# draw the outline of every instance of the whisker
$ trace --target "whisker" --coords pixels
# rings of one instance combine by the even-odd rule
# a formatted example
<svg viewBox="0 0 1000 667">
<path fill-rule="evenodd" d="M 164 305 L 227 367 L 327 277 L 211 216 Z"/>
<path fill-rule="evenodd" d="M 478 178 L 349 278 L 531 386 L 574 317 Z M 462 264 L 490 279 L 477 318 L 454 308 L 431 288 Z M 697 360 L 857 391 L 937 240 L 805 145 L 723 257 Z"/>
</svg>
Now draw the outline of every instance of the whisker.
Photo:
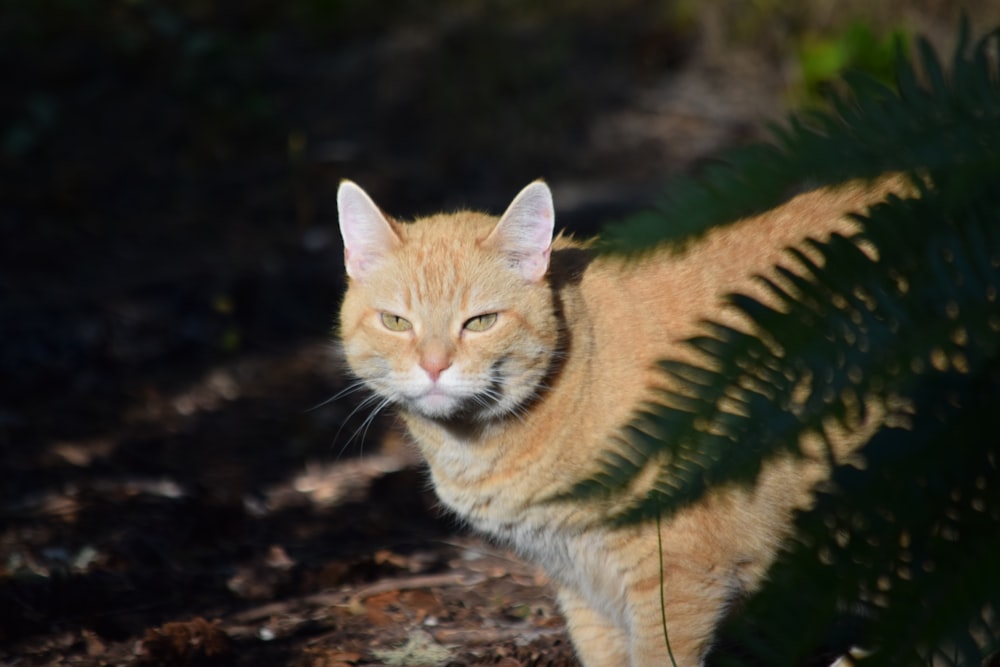
<svg viewBox="0 0 1000 667">
<path fill-rule="evenodd" d="M 359 412 L 365 409 L 374 403 L 378 403 L 372 414 L 365 421 L 372 419 L 375 414 L 391 402 L 390 399 L 386 399 L 376 394 L 371 394 L 352 409 L 350 413 L 344 418 L 333 439 L 336 442 L 352 417 Z M 359 430 L 355 430 L 349 438 L 342 445 L 338 454 L 338 460 L 343 454 L 347 448 L 353 441 Z"/>
<path fill-rule="evenodd" d="M 333 402 L 350 394 L 365 388 L 365 383 L 361 380 L 356 380 L 332 396 L 313 406 L 305 410 L 305 412 L 312 412 L 328 405 Z"/>
<path fill-rule="evenodd" d="M 368 431 L 374 422 L 376 416 L 392 403 L 389 399 L 384 399 L 371 413 L 366 421 L 366 425 L 361 437 L 363 443 L 367 438 Z"/>
<path fill-rule="evenodd" d="M 380 412 L 392 402 L 387 398 L 383 398 L 368 415 L 362 423 L 352 434 L 343 447 L 341 452 L 361 434 L 361 446 L 359 450 L 359 456 L 363 455 L 363 445 L 368 432 L 375 419 Z"/>
</svg>

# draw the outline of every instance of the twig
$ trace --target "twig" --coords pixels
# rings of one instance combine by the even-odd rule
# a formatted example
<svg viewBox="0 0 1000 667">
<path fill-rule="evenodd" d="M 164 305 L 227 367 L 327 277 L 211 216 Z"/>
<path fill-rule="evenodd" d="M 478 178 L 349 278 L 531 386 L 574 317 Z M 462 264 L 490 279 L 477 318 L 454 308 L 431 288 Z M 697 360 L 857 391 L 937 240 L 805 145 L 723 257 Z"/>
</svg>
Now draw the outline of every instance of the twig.
<svg viewBox="0 0 1000 667">
<path fill-rule="evenodd" d="M 455 629 L 451 628 L 444 628 L 430 631 L 432 635 L 439 643 L 465 646 L 472 645 L 489 645 L 512 640 L 526 644 L 541 639 L 565 635 L 565 630 L 564 626 L 544 627 L 526 627 L 520 625 L 515 627 L 487 627 Z"/>
</svg>

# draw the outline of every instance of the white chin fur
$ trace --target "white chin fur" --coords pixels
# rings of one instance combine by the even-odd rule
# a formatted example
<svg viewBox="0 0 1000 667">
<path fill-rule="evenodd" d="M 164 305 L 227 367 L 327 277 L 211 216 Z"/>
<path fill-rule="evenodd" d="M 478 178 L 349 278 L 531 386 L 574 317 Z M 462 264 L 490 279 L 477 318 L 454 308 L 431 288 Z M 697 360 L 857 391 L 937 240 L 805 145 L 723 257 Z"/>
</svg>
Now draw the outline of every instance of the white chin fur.
<svg viewBox="0 0 1000 667">
<path fill-rule="evenodd" d="M 462 402 L 454 397 L 440 392 L 432 392 L 424 395 L 418 398 L 411 400 L 412 407 L 418 412 L 427 417 L 437 419 L 445 419 L 454 416 L 460 409 Z"/>
</svg>

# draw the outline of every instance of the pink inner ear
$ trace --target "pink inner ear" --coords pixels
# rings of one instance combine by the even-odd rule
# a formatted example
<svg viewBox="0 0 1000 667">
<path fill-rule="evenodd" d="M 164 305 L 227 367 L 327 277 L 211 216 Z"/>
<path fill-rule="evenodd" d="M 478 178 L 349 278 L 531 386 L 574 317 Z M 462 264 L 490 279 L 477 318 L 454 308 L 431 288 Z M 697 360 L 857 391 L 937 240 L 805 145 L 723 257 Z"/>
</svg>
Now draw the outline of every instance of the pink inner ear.
<svg viewBox="0 0 1000 667">
<path fill-rule="evenodd" d="M 338 191 L 338 208 L 340 227 L 345 247 L 345 266 L 349 276 L 360 280 L 371 269 L 372 265 L 389 253 L 399 242 L 399 238 L 379 209 L 365 192 L 357 185 L 349 181 L 344 181 Z"/>
<path fill-rule="evenodd" d="M 513 201 L 489 237 L 503 250 L 510 255 L 513 262 L 526 280 L 533 282 L 541 279 L 547 271 L 554 224 L 554 211 L 550 189 L 541 181 L 536 181 L 522 190 Z"/>
<path fill-rule="evenodd" d="M 550 257 L 550 247 L 548 247 L 541 253 L 524 257 L 519 261 L 519 268 L 524 278 L 530 282 L 535 282 L 542 279 L 547 271 Z"/>
</svg>

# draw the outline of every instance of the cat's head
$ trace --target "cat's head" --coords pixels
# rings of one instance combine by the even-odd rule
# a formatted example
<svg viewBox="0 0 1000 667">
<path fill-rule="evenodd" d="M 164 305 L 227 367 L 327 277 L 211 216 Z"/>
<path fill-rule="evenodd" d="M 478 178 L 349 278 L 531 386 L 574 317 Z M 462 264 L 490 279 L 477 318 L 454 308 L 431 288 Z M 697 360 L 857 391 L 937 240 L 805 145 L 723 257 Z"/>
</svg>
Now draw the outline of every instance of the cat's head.
<svg viewBox="0 0 1000 667">
<path fill-rule="evenodd" d="M 538 393 L 551 365 L 559 337 L 551 290 L 545 279 L 549 261 L 554 221 L 551 192 L 540 180 L 524 188 L 500 218 L 469 212 L 433 216 L 404 224 L 384 216 L 362 189 L 345 180 L 338 191 L 339 220 L 344 243 L 348 286 L 340 315 L 340 335 L 349 367 L 372 391 L 410 413 L 440 420 L 488 420 L 514 414 Z"/>
</svg>

